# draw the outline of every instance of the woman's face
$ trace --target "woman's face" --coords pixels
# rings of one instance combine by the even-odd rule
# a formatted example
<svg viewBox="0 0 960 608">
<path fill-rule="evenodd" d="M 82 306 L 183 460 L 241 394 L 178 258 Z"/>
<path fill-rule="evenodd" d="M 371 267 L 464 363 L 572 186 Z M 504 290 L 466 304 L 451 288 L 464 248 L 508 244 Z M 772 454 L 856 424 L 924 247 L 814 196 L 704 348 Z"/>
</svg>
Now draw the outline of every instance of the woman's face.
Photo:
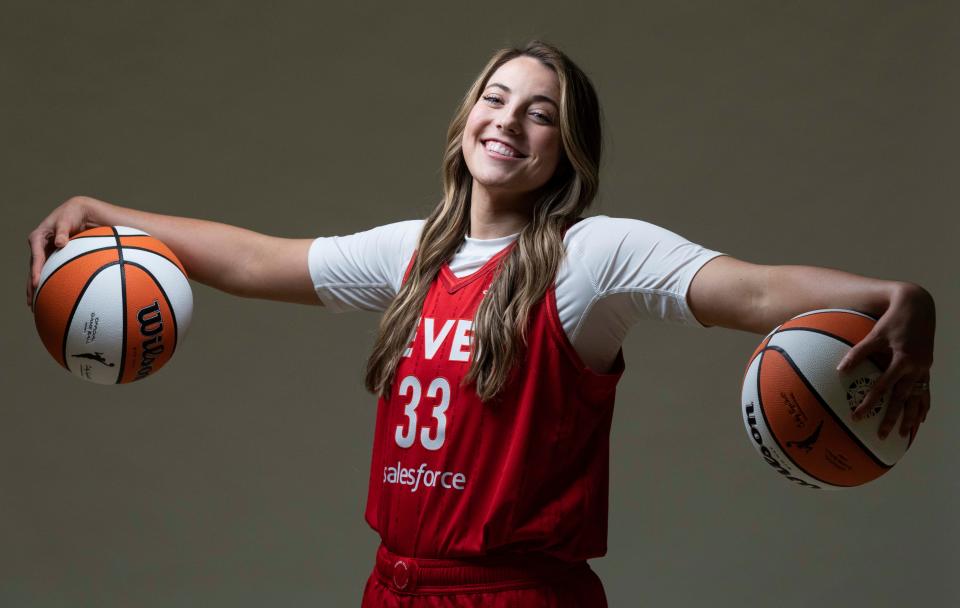
<svg viewBox="0 0 960 608">
<path fill-rule="evenodd" d="M 522 56 L 513 59 L 499 67 L 491 76 L 468 117 L 462 140 L 462 150 L 467 166 L 475 181 L 491 192 L 518 194 L 530 192 L 545 184 L 553 175 L 562 153 L 559 126 L 559 111 L 560 89 L 558 78 L 552 70 L 533 57 Z"/>
</svg>

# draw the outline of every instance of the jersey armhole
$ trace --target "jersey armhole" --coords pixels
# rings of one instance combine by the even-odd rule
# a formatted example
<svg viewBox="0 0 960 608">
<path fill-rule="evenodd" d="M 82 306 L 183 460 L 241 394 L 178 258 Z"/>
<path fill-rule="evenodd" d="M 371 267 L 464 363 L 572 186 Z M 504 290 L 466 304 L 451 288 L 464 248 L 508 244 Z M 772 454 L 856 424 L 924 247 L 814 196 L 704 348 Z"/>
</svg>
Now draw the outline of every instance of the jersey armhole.
<svg viewBox="0 0 960 608">
<path fill-rule="evenodd" d="M 550 285 L 544 297 L 547 310 L 548 324 L 561 350 L 565 352 L 568 359 L 581 376 L 601 384 L 609 383 L 610 388 L 614 388 L 625 370 L 625 363 L 622 346 L 618 350 L 611 369 L 607 372 L 603 373 L 595 371 L 584 362 L 567 335 L 560 318 L 556 300 L 556 281 L 554 280 Z M 561 237 L 565 239 L 566 234 L 572 226 L 587 218 L 578 217 L 563 229 Z"/>
<path fill-rule="evenodd" d="M 601 383 L 610 383 L 611 387 L 616 385 L 625 370 L 625 360 L 623 354 L 622 346 L 619 348 L 612 367 L 608 372 L 603 373 L 595 371 L 584 362 L 570 341 L 560 319 L 556 301 L 555 283 L 552 283 L 545 296 L 549 327 L 561 349 L 566 353 L 567 357 L 580 374 L 588 379 Z"/>
</svg>

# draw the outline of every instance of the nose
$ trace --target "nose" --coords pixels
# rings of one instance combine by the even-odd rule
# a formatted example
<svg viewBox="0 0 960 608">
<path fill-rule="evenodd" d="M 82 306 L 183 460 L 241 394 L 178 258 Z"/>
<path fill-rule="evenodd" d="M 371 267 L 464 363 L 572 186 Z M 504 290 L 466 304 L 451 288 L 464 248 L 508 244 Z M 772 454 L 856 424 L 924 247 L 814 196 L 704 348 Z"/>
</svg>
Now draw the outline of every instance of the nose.
<svg viewBox="0 0 960 608">
<path fill-rule="evenodd" d="M 515 111 L 508 108 L 504 108 L 498 117 L 497 122 L 497 129 L 507 131 L 515 134 L 519 132 L 520 123 L 516 115 Z"/>
</svg>

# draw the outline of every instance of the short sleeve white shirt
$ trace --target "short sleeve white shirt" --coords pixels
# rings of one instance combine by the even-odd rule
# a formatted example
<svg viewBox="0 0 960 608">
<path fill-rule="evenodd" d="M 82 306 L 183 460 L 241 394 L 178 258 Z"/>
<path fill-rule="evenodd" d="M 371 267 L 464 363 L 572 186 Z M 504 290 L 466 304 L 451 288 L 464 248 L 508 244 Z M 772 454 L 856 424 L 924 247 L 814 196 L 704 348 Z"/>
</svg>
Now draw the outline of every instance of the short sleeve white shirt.
<svg viewBox="0 0 960 608">
<path fill-rule="evenodd" d="M 600 215 L 583 219 L 568 230 L 563 239 L 567 254 L 561 264 L 555 282 L 557 308 L 565 333 L 583 361 L 594 371 L 605 372 L 611 367 L 627 333 L 639 320 L 652 319 L 703 327 L 690 310 L 687 300 L 689 287 L 697 271 L 710 260 L 724 254 L 705 248 L 661 227 L 640 220 Z M 324 307 L 336 313 L 354 310 L 384 311 L 399 291 L 405 270 L 416 247 L 425 220 L 408 220 L 385 225 L 346 236 L 321 237 L 314 240 L 309 250 L 308 265 L 315 289 Z M 495 239 L 476 239 L 467 237 L 450 262 L 450 268 L 457 277 L 465 276 L 478 269 L 492 256 L 515 240 L 519 233 Z"/>
</svg>

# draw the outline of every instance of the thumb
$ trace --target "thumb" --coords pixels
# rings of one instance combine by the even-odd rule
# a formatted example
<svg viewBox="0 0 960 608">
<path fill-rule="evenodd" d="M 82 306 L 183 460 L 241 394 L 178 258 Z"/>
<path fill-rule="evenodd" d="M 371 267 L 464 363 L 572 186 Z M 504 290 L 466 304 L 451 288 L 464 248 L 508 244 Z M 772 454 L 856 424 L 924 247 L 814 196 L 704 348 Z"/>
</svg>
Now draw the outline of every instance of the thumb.
<svg viewBox="0 0 960 608">
<path fill-rule="evenodd" d="M 870 355 L 875 348 L 875 343 L 873 335 L 868 335 L 850 349 L 846 355 L 841 360 L 837 367 L 837 371 L 845 371 L 854 367 Z"/>
<path fill-rule="evenodd" d="M 64 248 L 69 241 L 69 225 L 66 221 L 60 220 L 56 224 L 54 236 L 54 245 L 58 248 Z"/>
</svg>

